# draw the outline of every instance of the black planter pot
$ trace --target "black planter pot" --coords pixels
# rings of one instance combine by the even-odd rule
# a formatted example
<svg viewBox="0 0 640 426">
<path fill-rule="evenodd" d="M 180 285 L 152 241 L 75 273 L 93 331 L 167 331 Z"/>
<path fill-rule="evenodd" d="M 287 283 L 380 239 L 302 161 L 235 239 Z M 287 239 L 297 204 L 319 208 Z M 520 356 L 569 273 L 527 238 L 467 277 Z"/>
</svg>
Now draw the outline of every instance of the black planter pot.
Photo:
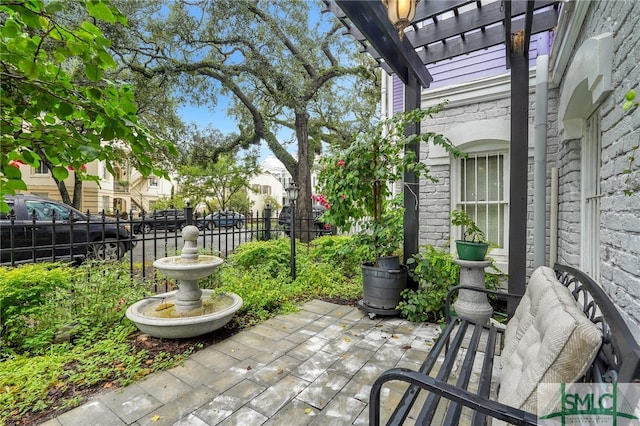
<svg viewBox="0 0 640 426">
<path fill-rule="evenodd" d="M 363 281 L 363 299 L 358 303 L 358 307 L 362 310 L 380 315 L 396 315 L 400 312 L 396 308 L 401 299 L 400 292 L 406 288 L 407 274 L 407 267 L 404 265 L 399 265 L 397 269 L 385 269 L 366 263 L 362 265 Z"/>
</svg>

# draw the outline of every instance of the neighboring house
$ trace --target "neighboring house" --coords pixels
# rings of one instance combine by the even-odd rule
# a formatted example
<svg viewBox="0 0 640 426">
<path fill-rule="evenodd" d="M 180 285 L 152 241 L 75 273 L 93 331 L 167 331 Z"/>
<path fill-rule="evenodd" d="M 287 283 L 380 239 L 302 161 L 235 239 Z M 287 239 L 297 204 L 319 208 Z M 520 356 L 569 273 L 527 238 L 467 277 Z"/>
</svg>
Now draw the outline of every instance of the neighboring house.
<svg viewBox="0 0 640 426">
<path fill-rule="evenodd" d="M 160 198 L 167 197 L 171 195 L 172 182 L 155 176 L 145 177 L 133 168 L 120 165 L 114 165 L 115 176 L 108 171 L 104 161 L 95 161 L 86 165 L 88 174 L 98 176 L 99 183 L 92 181 L 83 181 L 80 210 L 85 211 L 97 212 L 104 211 L 110 215 L 116 211 L 138 214 L 142 210 L 149 211 L 153 210 L 153 203 Z M 27 186 L 28 190 L 24 192 L 45 197 L 52 199 L 61 200 L 60 193 L 46 165 L 42 164 L 38 169 L 25 165 L 20 166 L 23 178 Z M 73 197 L 74 179 L 74 172 L 70 171 L 69 177 L 65 181 L 69 193 Z"/>
<path fill-rule="evenodd" d="M 640 107 L 624 112 L 621 108 L 626 92 L 640 86 L 640 66 L 637 55 L 640 37 L 634 26 L 640 19 L 640 1 L 577 1 L 564 2 L 555 35 L 531 40 L 538 43 L 540 60 L 530 71 L 527 239 L 527 277 L 534 266 L 534 234 L 539 231 L 534 224 L 534 205 L 544 203 L 546 214 L 544 225 L 544 264 L 557 262 L 577 266 L 597 280 L 620 308 L 636 325 L 640 323 L 640 194 L 624 195 L 632 150 L 640 142 Z M 435 79 L 432 87 L 422 90 L 421 103 L 424 107 L 448 100 L 445 112 L 424 122 L 421 130 L 443 133 L 458 147 L 469 153 L 468 159 L 455 160 L 436 147 L 422 147 L 421 155 L 440 182 L 420 182 L 419 243 L 441 245 L 457 237 L 458 230 L 451 227 L 448 216 L 450 211 L 463 206 L 477 211 L 489 239 L 500 245 L 491 254 L 505 272 L 508 259 L 510 138 L 510 75 L 494 67 L 488 77 L 484 72 L 451 78 L 452 69 L 436 69 L 428 65 Z M 383 111 L 391 112 L 403 109 L 402 84 L 389 77 L 383 85 Z M 544 196 L 535 196 L 534 164 L 537 160 L 545 167 Z M 534 122 L 546 130 L 546 138 L 536 140 Z M 449 66 L 471 69 L 462 58 Z M 632 178 L 637 179 L 639 160 L 631 164 Z M 438 76 L 446 77 L 450 81 L 438 85 Z M 537 143 L 541 149 L 533 155 Z M 536 103 L 536 93 L 543 94 Z"/>
<path fill-rule="evenodd" d="M 280 197 L 276 197 L 282 205 L 290 204 L 286 196 L 284 189 L 290 185 L 292 181 L 292 176 L 285 167 L 283 163 L 270 153 L 261 164 L 260 167 L 263 172 L 268 173 L 280 183 L 283 189 Z M 312 167 L 311 174 L 311 185 L 313 194 L 317 194 L 317 186 L 318 182 L 317 173 Z"/>
<path fill-rule="evenodd" d="M 281 204 L 282 204 L 285 196 L 284 188 L 280 180 L 267 171 L 262 172 L 249 180 L 251 189 L 248 193 L 249 198 L 254 214 L 258 213 L 261 217 L 266 206 L 265 200 L 265 196 L 271 196 Z M 271 208 L 276 208 L 272 204 Z"/>
</svg>

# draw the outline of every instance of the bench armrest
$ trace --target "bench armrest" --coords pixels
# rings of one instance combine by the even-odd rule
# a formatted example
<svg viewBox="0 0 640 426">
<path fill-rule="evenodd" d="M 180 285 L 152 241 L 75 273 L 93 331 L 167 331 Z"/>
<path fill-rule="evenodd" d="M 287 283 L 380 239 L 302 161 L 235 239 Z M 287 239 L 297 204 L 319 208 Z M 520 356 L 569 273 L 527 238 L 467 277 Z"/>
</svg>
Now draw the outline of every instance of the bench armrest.
<svg viewBox="0 0 640 426">
<path fill-rule="evenodd" d="M 485 398 L 445 382 L 412 370 L 401 368 L 393 368 L 383 373 L 373 384 L 370 395 L 369 408 L 369 415 L 370 425 L 380 425 L 380 397 L 382 385 L 386 382 L 396 380 L 410 383 L 439 396 L 486 415 L 518 425 L 537 425 L 537 415 Z"/>
<path fill-rule="evenodd" d="M 450 310 L 451 304 L 451 300 L 455 292 L 456 293 L 462 289 L 466 290 L 470 290 L 487 294 L 497 295 L 503 297 L 520 299 L 523 296 L 521 295 L 483 288 L 472 286 L 464 285 L 460 285 L 450 289 L 447 294 L 445 301 L 445 314 L 446 324 L 450 323 L 451 319 Z"/>
</svg>

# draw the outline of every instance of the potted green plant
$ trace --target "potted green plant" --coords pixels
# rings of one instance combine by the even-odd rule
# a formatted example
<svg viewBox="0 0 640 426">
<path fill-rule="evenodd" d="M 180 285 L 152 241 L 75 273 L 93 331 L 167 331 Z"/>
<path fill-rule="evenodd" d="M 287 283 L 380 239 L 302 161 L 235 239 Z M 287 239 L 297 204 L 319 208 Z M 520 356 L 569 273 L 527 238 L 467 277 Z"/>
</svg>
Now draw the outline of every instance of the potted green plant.
<svg viewBox="0 0 640 426">
<path fill-rule="evenodd" d="M 343 232 L 349 232 L 357 225 L 353 241 L 359 246 L 365 248 L 367 260 L 363 265 L 364 296 L 363 304 L 381 314 L 385 311 L 394 312 L 400 299 L 400 293 L 406 286 L 407 269 L 399 261 L 400 248 L 403 242 L 403 220 L 404 210 L 402 196 L 393 197 L 394 191 L 403 180 L 403 172 L 410 171 L 423 178 L 435 181 L 426 165 L 417 158 L 414 152 L 405 148 L 410 145 L 430 142 L 443 147 L 454 156 L 464 155 L 442 135 L 431 132 L 406 135 L 407 126 L 418 123 L 442 110 L 442 105 L 425 109 L 398 113 L 388 120 L 379 122 L 370 130 L 357 135 L 352 143 L 344 149 L 337 149 L 321 160 L 318 180 L 321 191 L 329 206 L 321 218 L 324 222 L 337 227 Z"/>
<path fill-rule="evenodd" d="M 468 214 L 465 210 L 455 210 L 451 212 L 451 222 L 454 226 L 458 226 L 462 227 L 462 239 L 455 241 L 458 257 L 463 260 L 476 261 L 484 260 L 490 244 L 486 240 L 484 232 L 480 229 L 472 218 Z"/>
</svg>

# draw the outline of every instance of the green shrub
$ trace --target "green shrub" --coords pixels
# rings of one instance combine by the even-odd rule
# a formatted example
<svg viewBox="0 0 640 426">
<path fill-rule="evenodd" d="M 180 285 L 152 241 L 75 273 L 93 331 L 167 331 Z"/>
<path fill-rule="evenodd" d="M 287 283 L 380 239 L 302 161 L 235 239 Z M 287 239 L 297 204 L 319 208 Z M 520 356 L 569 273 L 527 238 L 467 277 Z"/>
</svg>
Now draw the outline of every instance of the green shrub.
<svg viewBox="0 0 640 426">
<path fill-rule="evenodd" d="M 52 264 L 39 263 L 20 266 L 13 268 L 0 268 L 0 351 L 5 352 L 10 348 L 14 350 L 20 350 L 25 341 L 31 341 L 31 345 L 40 346 L 45 342 L 38 342 L 43 339 L 49 342 L 53 335 L 53 331 L 48 329 L 49 324 L 57 319 L 48 316 L 50 303 L 59 292 L 66 292 L 71 286 L 75 273 L 72 268 L 61 264 Z M 47 335 L 35 338 L 40 334 Z"/>
<path fill-rule="evenodd" d="M 352 237 L 344 236 L 323 236 L 312 241 L 309 254 L 314 261 L 319 263 L 323 262 L 338 267 L 347 277 L 361 277 L 361 265 L 367 258 L 366 247 L 355 245 Z"/>
<path fill-rule="evenodd" d="M 266 241 L 257 241 L 245 243 L 239 246 L 234 253 L 227 258 L 228 264 L 245 269 L 259 268 L 268 270 L 274 277 L 290 266 L 290 239 L 282 238 L 284 239 L 278 239 Z"/>
<path fill-rule="evenodd" d="M 415 263 L 415 269 L 409 271 L 410 275 L 420 284 L 418 290 L 405 289 L 401 294 L 403 300 L 399 303 L 398 308 L 409 321 L 418 322 L 430 321 L 437 322 L 442 321 L 444 314 L 446 295 L 451 288 L 459 285 L 460 267 L 454 262 L 454 258 L 445 248 L 437 248 L 431 245 L 422 246 L 422 251 L 406 261 L 410 265 Z M 492 290 L 500 288 L 501 281 L 507 276 L 500 272 L 492 261 L 490 268 L 495 272 L 485 272 L 485 287 Z"/>
<path fill-rule="evenodd" d="M 399 303 L 398 308 L 409 321 L 419 322 L 424 321 L 437 321 L 443 318 L 446 295 L 450 288 L 459 284 L 459 266 L 453 262 L 454 258 L 449 252 L 444 249 L 435 247 L 431 245 L 423 246 L 424 251 L 416 254 L 406 262 L 411 265 L 415 263 L 415 269 L 410 270 L 410 274 L 419 284 L 418 290 L 406 289 L 401 293 L 403 300 Z"/>
</svg>

